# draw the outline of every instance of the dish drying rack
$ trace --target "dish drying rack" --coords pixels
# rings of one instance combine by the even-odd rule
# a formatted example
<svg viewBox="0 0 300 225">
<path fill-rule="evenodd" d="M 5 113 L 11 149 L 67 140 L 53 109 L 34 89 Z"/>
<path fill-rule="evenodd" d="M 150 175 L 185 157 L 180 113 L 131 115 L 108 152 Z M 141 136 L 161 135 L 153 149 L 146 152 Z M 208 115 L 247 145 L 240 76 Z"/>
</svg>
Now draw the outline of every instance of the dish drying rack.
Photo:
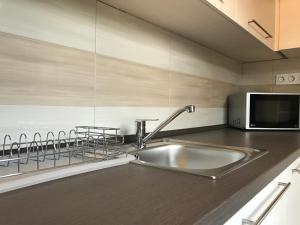
<svg viewBox="0 0 300 225">
<path fill-rule="evenodd" d="M 33 141 L 28 141 L 28 136 L 24 133 L 20 134 L 18 141 L 13 142 L 10 135 L 5 135 L 2 146 L 2 150 L 0 158 L 0 178 L 43 169 L 55 168 L 61 166 L 66 166 L 86 162 L 93 160 L 107 160 L 116 158 L 125 153 L 121 151 L 121 147 L 124 143 L 124 136 L 119 134 L 120 128 L 117 128 L 90 126 L 76 126 L 75 128 L 67 132 L 62 130 L 58 132 L 57 136 L 51 131 L 48 132 L 45 139 L 43 139 L 41 133 L 38 132 L 33 135 Z"/>
</svg>

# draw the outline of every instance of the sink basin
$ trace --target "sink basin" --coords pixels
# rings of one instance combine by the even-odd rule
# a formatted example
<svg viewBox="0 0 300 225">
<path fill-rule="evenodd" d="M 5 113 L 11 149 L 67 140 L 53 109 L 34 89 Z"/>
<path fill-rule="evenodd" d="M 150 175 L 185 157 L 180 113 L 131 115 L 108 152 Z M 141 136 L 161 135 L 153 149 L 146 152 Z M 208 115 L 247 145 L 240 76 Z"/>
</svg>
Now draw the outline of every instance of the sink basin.
<svg viewBox="0 0 300 225">
<path fill-rule="evenodd" d="M 169 139 L 164 139 L 147 144 L 147 148 L 142 150 L 138 151 L 133 147 L 128 151 L 132 154 L 136 155 L 136 160 L 132 161 L 132 163 L 164 169 L 174 170 L 209 177 L 213 179 L 216 179 L 223 176 L 228 173 L 239 168 L 247 163 L 248 163 L 267 153 L 268 151 L 249 148 L 218 145 L 194 142 L 184 141 Z"/>
</svg>

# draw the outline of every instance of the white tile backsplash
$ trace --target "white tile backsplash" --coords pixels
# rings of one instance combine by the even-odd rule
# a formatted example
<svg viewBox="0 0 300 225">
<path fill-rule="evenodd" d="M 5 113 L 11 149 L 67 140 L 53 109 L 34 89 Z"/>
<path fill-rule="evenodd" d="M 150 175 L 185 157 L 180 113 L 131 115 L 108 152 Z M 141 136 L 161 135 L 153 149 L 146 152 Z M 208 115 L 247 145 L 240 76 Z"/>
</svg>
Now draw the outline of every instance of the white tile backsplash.
<svg viewBox="0 0 300 225">
<path fill-rule="evenodd" d="M 148 131 L 152 130 L 160 123 L 177 110 L 179 108 L 173 107 L 97 107 L 94 113 L 94 108 L 90 107 L 68 107 L 42 106 L 0 105 L 0 144 L 3 143 L 4 134 L 10 134 L 14 142 L 17 141 L 20 134 L 26 133 L 31 141 L 35 132 L 40 132 L 45 139 L 47 131 L 52 131 L 56 134 L 61 130 L 68 131 L 78 125 L 93 125 L 100 126 L 121 127 L 121 134 L 135 134 L 135 119 L 159 119 L 159 121 L 148 122 L 147 127 Z M 177 118 L 167 126 L 164 130 L 182 129 L 187 128 L 224 124 L 226 120 L 226 110 L 223 108 L 196 108 L 196 112 L 192 113 L 184 113 Z"/>
<path fill-rule="evenodd" d="M 117 127 L 121 127 L 121 134 L 135 134 L 135 119 L 160 119 L 157 121 L 147 122 L 147 130 L 148 132 L 152 130 L 169 116 L 179 108 L 173 107 L 107 107 L 97 107 L 95 112 L 95 124 L 98 125 Z M 196 108 L 196 111 L 193 113 L 184 113 L 178 117 L 167 126 L 164 130 L 182 129 L 186 128 L 208 126 L 222 124 L 226 123 L 226 110 L 223 108 Z"/>
<path fill-rule="evenodd" d="M 0 105 L 0 143 L 4 142 L 3 141 L 4 134 L 10 134 L 13 140 L 13 141 L 17 141 L 20 134 L 25 132 L 31 141 L 35 132 L 40 132 L 45 138 L 48 131 L 52 131 L 57 134 L 61 129 L 67 131 L 74 128 L 77 125 L 94 125 L 94 108 L 90 107 L 68 107 L 46 106 L 15 105 Z"/>
</svg>

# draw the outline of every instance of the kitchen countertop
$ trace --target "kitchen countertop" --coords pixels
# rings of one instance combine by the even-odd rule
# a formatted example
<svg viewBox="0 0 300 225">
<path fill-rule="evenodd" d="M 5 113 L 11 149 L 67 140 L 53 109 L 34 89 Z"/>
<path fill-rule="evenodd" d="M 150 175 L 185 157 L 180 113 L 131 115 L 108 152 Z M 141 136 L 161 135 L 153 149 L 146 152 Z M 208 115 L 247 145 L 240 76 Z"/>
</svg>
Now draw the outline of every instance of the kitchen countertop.
<svg viewBox="0 0 300 225">
<path fill-rule="evenodd" d="M 248 132 L 227 128 L 217 130 L 201 132 L 193 134 L 171 137 L 178 139 L 237 146 L 244 146 L 269 150 L 268 154 L 217 180 L 213 180 L 203 177 L 189 174 L 130 164 L 101 170 L 49 182 L 6 193 L 0 195 L 0 224 L 11 225 L 192 225 L 196 224 L 203 225 L 222 225 L 265 186 L 300 155 L 300 132 L 258 132 L 254 131 Z"/>
</svg>

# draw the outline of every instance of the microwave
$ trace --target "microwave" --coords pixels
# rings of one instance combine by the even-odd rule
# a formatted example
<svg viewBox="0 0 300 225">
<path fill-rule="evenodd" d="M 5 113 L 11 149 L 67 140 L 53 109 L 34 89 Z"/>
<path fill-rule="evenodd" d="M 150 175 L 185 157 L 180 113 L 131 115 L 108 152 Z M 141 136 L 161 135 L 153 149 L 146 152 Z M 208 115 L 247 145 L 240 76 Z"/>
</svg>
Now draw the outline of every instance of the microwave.
<svg viewBox="0 0 300 225">
<path fill-rule="evenodd" d="M 230 95 L 228 101 L 228 122 L 230 126 L 242 129 L 251 130 L 300 130 L 300 94 L 290 93 L 268 93 L 248 92 Z"/>
</svg>

